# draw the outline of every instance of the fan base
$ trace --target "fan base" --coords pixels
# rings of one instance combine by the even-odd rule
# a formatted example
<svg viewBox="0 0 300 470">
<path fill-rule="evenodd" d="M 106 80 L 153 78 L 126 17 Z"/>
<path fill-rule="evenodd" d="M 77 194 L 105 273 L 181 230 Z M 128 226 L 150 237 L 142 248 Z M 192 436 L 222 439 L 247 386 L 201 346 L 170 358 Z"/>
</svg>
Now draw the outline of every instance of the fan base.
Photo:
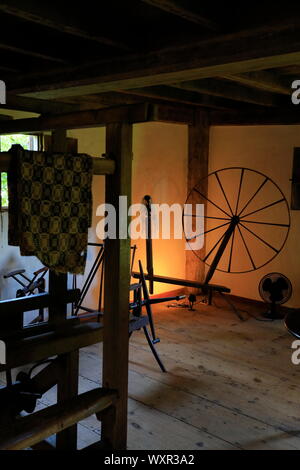
<svg viewBox="0 0 300 470">
<path fill-rule="evenodd" d="M 262 312 L 261 316 L 266 319 L 275 320 L 280 320 L 284 319 L 285 315 L 282 312 L 278 311 L 275 312 L 271 310 L 268 311 L 263 313 Z"/>
</svg>

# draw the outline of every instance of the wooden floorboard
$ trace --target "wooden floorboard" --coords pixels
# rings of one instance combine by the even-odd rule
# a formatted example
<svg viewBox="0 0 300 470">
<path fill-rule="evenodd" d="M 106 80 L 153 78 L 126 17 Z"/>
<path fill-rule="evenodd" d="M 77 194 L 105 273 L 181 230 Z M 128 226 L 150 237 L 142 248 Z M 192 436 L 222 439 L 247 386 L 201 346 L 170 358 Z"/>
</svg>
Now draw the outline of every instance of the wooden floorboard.
<svg viewBox="0 0 300 470">
<path fill-rule="evenodd" d="M 169 308 L 165 305 L 154 306 L 154 314 L 158 334 L 162 341 L 156 346 L 168 372 L 162 374 L 152 355 L 142 332 L 134 332 L 130 342 L 128 440 L 128 449 L 164 450 L 169 449 L 193 450 L 198 449 L 281 449 L 300 450 L 300 410 L 299 401 L 300 367 L 291 363 L 291 344 L 293 339 L 286 331 L 282 321 L 260 323 L 243 311 L 245 321 L 241 322 L 229 308 L 216 298 L 217 307 L 198 303 L 194 312 L 181 308 Z M 102 345 L 98 344 L 80 350 L 80 393 L 99 386 L 101 375 Z M 93 415 L 79 424 L 79 449 L 99 440 L 101 436 L 101 425 Z M 39 407 L 50 405 L 56 401 L 56 391 L 52 388 L 40 401 Z M 255 315 L 259 314 L 258 309 L 252 305 L 240 307 Z"/>
</svg>

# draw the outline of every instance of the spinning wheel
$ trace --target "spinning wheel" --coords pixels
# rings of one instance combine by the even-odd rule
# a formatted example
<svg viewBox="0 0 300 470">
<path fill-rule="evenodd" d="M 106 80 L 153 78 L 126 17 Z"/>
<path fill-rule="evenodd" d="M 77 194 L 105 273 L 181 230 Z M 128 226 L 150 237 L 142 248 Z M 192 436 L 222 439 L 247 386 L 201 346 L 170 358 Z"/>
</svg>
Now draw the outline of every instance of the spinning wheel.
<svg viewBox="0 0 300 470">
<path fill-rule="evenodd" d="M 287 239 L 290 226 L 290 217 L 288 203 L 282 191 L 274 181 L 262 173 L 247 168 L 233 167 L 214 171 L 200 181 L 192 190 L 185 203 L 194 205 L 192 211 L 185 207 L 183 215 L 183 226 L 186 239 L 192 250 L 194 241 L 197 237 L 204 236 L 205 249 L 193 250 L 196 255 L 210 267 L 204 283 L 209 282 L 215 270 L 231 273 L 243 273 L 253 271 L 260 268 L 268 263 L 280 253 Z M 187 228 L 192 226 L 195 231 L 196 220 L 197 216 L 204 223 L 200 232 L 193 235 L 188 234 Z M 204 212 L 201 216 L 195 213 L 195 203 L 205 205 Z"/>
</svg>

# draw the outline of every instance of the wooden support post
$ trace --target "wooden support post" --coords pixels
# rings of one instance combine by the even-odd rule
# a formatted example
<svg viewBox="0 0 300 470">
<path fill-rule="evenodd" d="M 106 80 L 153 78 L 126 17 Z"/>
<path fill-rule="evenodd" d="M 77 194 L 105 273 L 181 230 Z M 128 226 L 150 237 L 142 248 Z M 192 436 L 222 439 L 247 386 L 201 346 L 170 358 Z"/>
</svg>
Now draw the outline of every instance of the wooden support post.
<svg viewBox="0 0 300 470">
<path fill-rule="evenodd" d="M 57 403 L 67 402 L 78 394 L 78 383 L 79 351 L 76 350 L 61 356 L 62 366 L 62 374 L 58 381 L 57 390 Z M 58 301 L 64 298 L 67 290 L 67 274 L 57 274 L 50 270 L 49 273 L 49 293 L 55 296 L 58 300 L 57 304 L 49 309 L 49 321 L 59 326 L 66 319 L 67 309 L 67 305 Z M 77 425 L 74 425 L 56 435 L 56 448 L 59 450 L 77 450 Z M 52 152 L 67 152 L 67 136 L 65 130 L 57 130 L 52 133 Z"/>
<path fill-rule="evenodd" d="M 104 413 L 102 424 L 102 438 L 108 446 L 114 449 L 125 449 L 127 438 L 127 410 L 128 388 L 128 371 L 129 313 L 128 309 L 129 301 L 130 269 L 130 238 L 120 239 L 117 231 L 117 239 L 106 239 L 105 252 L 104 331 L 103 360 L 103 386 L 118 390 L 118 400 L 114 409 Z M 127 196 L 129 206 L 131 202 L 132 145 L 132 125 L 126 123 L 108 124 L 106 131 L 106 153 L 116 161 L 116 172 L 112 175 L 106 177 L 106 203 L 113 204 L 116 209 L 118 221 L 119 212 L 118 208 L 119 200 L 119 195 Z M 128 225 L 128 216 L 125 221 Z"/>
<path fill-rule="evenodd" d="M 79 350 L 77 349 L 60 357 L 61 363 L 62 374 L 58 382 L 57 393 L 57 404 L 67 402 L 78 395 L 79 358 Z M 77 423 L 56 435 L 56 450 L 77 450 Z"/>
<path fill-rule="evenodd" d="M 60 304 L 59 299 L 63 298 L 67 290 L 67 274 L 57 274 L 50 270 L 49 271 L 49 293 L 57 298 L 58 302 L 53 307 L 49 308 L 49 323 L 60 323 L 64 320 L 66 316 L 67 308 L 66 304 Z M 65 130 L 57 130 L 52 133 L 52 151 L 57 152 L 65 152 L 67 149 L 67 136 Z"/>
<path fill-rule="evenodd" d="M 195 113 L 195 120 L 193 125 L 189 125 L 188 132 L 188 170 L 187 193 L 188 195 L 193 187 L 198 183 L 200 179 L 205 177 L 208 173 L 209 140 L 209 122 L 207 114 L 204 111 L 198 110 Z M 205 274 L 205 266 L 195 255 L 192 251 L 186 250 L 186 278 L 194 281 L 203 282 Z M 194 192 L 191 201 L 194 204 L 203 202 L 198 200 L 198 194 Z M 204 181 L 201 190 L 205 195 L 207 192 L 206 181 Z M 189 292 L 196 292 L 193 287 Z"/>
</svg>

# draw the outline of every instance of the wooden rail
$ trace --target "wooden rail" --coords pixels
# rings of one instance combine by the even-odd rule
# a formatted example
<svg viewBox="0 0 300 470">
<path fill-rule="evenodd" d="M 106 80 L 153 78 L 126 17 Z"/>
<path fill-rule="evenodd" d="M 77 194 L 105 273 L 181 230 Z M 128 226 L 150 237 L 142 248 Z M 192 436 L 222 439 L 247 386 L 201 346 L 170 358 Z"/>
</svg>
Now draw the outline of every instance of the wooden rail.
<svg viewBox="0 0 300 470">
<path fill-rule="evenodd" d="M 115 161 L 111 159 L 96 157 L 98 158 L 93 158 L 93 171 L 95 175 L 110 175 L 114 173 L 115 169 Z M 12 155 L 8 152 L 0 152 L 0 172 L 7 172 L 9 168 L 11 156 Z"/>
<path fill-rule="evenodd" d="M 33 332 L 31 337 L 25 336 L 24 338 L 8 339 L 4 338 L 6 345 L 6 365 L 0 365 L 0 372 L 12 368 L 23 366 L 23 365 L 44 360 L 54 355 L 60 355 L 103 341 L 103 327 L 101 323 L 91 322 L 81 324 L 69 325 L 72 320 L 67 320 L 59 329 L 38 334 L 34 333 L 36 327 L 32 327 Z"/>
<path fill-rule="evenodd" d="M 113 405 L 117 397 L 116 391 L 107 389 L 97 388 L 73 398 L 67 402 L 63 402 L 46 408 L 33 414 L 22 418 L 14 424 L 14 429 L 10 433 L 9 428 L 3 432 L 4 436 L 0 441 L 0 450 L 20 450 L 30 447 L 48 437 L 54 434 L 62 431 L 91 415 L 102 411 Z"/>
</svg>

